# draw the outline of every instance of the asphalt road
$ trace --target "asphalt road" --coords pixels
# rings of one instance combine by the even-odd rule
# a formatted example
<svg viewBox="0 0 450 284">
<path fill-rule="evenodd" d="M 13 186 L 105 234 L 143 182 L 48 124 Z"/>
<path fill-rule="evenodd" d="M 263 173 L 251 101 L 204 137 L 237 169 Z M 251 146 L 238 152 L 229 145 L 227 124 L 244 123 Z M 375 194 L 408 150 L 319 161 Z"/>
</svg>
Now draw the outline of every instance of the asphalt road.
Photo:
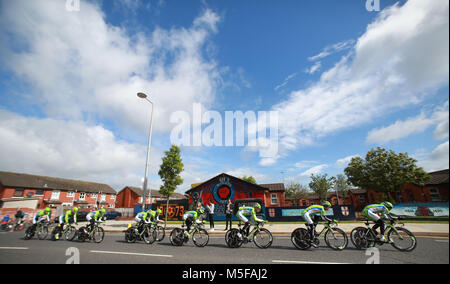
<svg viewBox="0 0 450 284">
<path fill-rule="evenodd" d="M 0 264 L 63 264 L 74 259 L 78 254 L 80 264 L 135 264 L 228 264 L 301 264 L 305 263 L 318 264 L 364 264 L 374 254 L 366 255 L 365 251 L 356 250 L 351 243 L 346 250 L 337 252 L 330 249 L 322 242 L 319 248 L 302 251 L 295 249 L 288 237 L 276 237 L 271 247 L 267 249 L 259 249 L 253 243 L 249 243 L 238 249 L 231 249 L 226 246 L 223 237 L 211 237 L 208 245 L 203 248 L 198 248 L 190 241 L 182 247 L 175 247 L 171 245 L 167 235 L 162 242 L 149 245 L 140 242 L 132 244 L 125 243 L 123 233 L 107 233 L 103 242 L 99 244 L 86 242 L 87 243 L 71 242 L 63 240 L 53 242 L 48 239 L 40 241 L 36 238 L 29 240 L 23 240 L 24 232 L 0 232 Z M 387 244 L 379 248 L 380 264 L 449 264 L 449 240 L 444 238 L 418 238 L 418 247 L 412 252 L 408 253 L 400 252 Z"/>
</svg>

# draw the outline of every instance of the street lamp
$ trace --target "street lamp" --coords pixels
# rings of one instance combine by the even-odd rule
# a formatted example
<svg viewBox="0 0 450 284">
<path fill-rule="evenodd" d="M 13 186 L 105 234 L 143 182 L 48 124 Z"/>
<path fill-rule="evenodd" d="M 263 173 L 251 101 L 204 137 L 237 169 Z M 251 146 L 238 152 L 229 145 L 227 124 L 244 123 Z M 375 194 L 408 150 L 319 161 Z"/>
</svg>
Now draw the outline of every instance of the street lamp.
<svg viewBox="0 0 450 284">
<path fill-rule="evenodd" d="M 144 93 L 141 92 L 136 95 L 140 98 L 144 99 L 151 103 L 152 107 L 149 136 L 148 143 L 147 152 L 146 163 L 144 180 L 143 187 L 143 195 L 142 206 L 142 210 L 145 210 L 145 200 L 147 188 L 148 165 L 149 161 L 150 148 L 151 144 L 152 128 L 154 109 L 154 103 L 148 99 L 148 96 Z M 151 189 L 150 192 L 150 205 L 152 204 L 151 201 Z"/>
</svg>

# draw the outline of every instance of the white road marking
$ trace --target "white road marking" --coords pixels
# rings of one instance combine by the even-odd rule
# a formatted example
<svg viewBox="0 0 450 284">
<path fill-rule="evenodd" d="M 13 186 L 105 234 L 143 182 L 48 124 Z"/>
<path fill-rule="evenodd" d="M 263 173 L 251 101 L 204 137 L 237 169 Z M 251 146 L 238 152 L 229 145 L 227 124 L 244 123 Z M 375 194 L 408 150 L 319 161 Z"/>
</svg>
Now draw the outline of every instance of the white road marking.
<svg viewBox="0 0 450 284">
<path fill-rule="evenodd" d="M 167 255 L 153 254 L 135 253 L 125 252 L 105 251 L 100 251 L 92 250 L 89 252 L 94 253 L 112 254 L 127 255 L 145 256 L 162 257 L 170 258 L 174 256 L 171 255 Z"/>
<path fill-rule="evenodd" d="M 450 241 L 448 240 L 434 240 L 437 242 L 447 243 Z"/>
<path fill-rule="evenodd" d="M 25 247 L 0 247 L 0 249 L 5 250 L 26 250 L 30 248 Z"/>
<path fill-rule="evenodd" d="M 303 261 L 299 261 L 281 260 L 272 260 L 273 263 L 289 263 L 306 264 L 352 264 L 350 263 L 342 263 L 324 262 L 319 262 Z"/>
</svg>

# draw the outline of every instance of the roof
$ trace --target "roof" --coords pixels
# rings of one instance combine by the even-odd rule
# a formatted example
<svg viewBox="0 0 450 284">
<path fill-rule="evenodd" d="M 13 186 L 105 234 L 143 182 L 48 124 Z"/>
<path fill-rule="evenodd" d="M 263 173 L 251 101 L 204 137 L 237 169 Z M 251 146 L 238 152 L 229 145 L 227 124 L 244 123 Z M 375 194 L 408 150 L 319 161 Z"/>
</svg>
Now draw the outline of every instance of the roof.
<svg viewBox="0 0 450 284">
<path fill-rule="evenodd" d="M 153 198 L 165 198 L 165 196 L 160 193 L 159 190 L 152 189 L 148 189 L 147 192 L 147 196 L 150 196 L 150 191 Z M 122 191 L 127 188 L 128 188 L 139 196 L 141 196 L 143 195 L 143 191 L 141 187 L 126 186 L 120 191 Z M 173 199 L 187 199 L 185 198 L 187 197 L 182 194 L 174 192 L 173 195 L 172 194 L 170 198 Z"/>
<path fill-rule="evenodd" d="M 434 172 L 427 173 L 431 176 L 431 180 L 426 183 L 426 185 L 431 185 L 448 184 L 449 182 L 449 169 L 445 169 L 447 170 L 443 170 Z"/>
<path fill-rule="evenodd" d="M 270 192 L 285 192 L 285 187 L 284 183 L 275 183 L 271 184 L 259 184 L 259 186 L 261 186 L 265 188 L 269 189 Z"/>
<path fill-rule="evenodd" d="M 6 172 L 0 171 L 0 182 L 3 186 L 44 189 L 50 189 L 63 190 L 83 192 L 89 192 L 96 193 L 100 192 L 105 193 L 116 194 L 116 191 L 108 185 L 106 184 L 90 182 L 68 179 L 51 177 L 34 175 L 20 173 Z"/>
<path fill-rule="evenodd" d="M 222 173 L 208 180 L 193 187 L 185 192 L 185 194 L 190 194 L 190 192 L 202 186 L 202 185 L 211 181 L 214 179 L 224 176 L 230 177 L 234 179 L 237 179 L 243 182 L 253 186 L 261 190 L 269 190 L 268 188 L 264 187 L 261 185 L 251 183 L 236 177 L 229 175 L 225 173 Z"/>
</svg>

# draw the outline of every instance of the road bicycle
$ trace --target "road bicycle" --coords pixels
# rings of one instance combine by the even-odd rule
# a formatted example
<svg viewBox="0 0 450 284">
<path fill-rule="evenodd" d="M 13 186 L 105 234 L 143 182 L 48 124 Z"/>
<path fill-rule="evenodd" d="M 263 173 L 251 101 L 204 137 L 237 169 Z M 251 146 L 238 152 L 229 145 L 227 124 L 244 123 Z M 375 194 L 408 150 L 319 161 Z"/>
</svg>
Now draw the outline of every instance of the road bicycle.
<svg viewBox="0 0 450 284">
<path fill-rule="evenodd" d="M 76 232 L 76 236 L 78 240 L 79 241 L 83 242 L 87 240 L 92 240 L 96 243 L 100 243 L 103 241 L 104 237 L 104 229 L 98 225 L 102 222 L 96 221 L 95 221 L 93 227 L 92 225 L 89 231 L 87 227 L 87 226 L 80 227 Z"/>
<path fill-rule="evenodd" d="M 76 234 L 77 230 L 75 226 L 71 225 L 66 225 L 64 229 L 64 230 L 61 231 L 60 226 L 64 224 L 57 224 L 59 225 L 55 227 L 51 234 L 51 240 L 56 241 L 62 238 L 64 238 L 69 241 L 72 241 L 76 236 Z"/>
<path fill-rule="evenodd" d="M 387 226 L 384 232 L 385 241 L 381 241 L 377 236 L 378 234 L 370 225 L 375 223 L 368 220 L 365 223 L 366 227 L 356 227 L 351 231 L 350 236 L 352 242 L 356 248 L 361 249 L 366 249 L 370 247 L 374 247 L 377 245 L 391 244 L 395 248 L 400 251 L 405 252 L 409 252 L 415 249 L 417 245 L 417 240 L 413 233 L 405 228 L 403 223 L 398 223 L 397 220 L 391 220 L 386 224 Z"/>
<path fill-rule="evenodd" d="M 137 241 L 142 240 L 147 244 L 151 244 L 155 242 L 157 232 L 151 228 L 151 224 L 146 224 L 144 223 L 141 230 L 139 232 L 139 229 L 137 225 L 135 225 L 129 224 L 128 228 L 125 232 L 125 241 L 129 243 L 134 243 Z"/>
<path fill-rule="evenodd" d="M 248 234 L 241 228 L 242 224 L 240 222 L 238 226 L 239 229 L 235 228 L 231 229 L 226 233 L 225 237 L 225 241 L 228 247 L 233 248 L 238 248 L 247 243 L 253 241 L 257 247 L 264 249 L 270 247 L 273 242 L 273 237 L 270 231 L 264 228 L 263 227 L 265 222 L 257 222 L 253 229 Z"/>
<path fill-rule="evenodd" d="M 175 228 L 171 233 L 169 237 L 172 245 L 177 246 L 182 246 L 183 244 L 188 242 L 191 237 L 194 243 L 198 247 L 203 247 L 207 245 L 209 241 L 209 235 L 207 231 L 203 227 L 203 223 L 199 224 L 194 221 L 193 228 L 189 233 L 185 228 L 184 230 L 184 223 L 182 228 Z"/>
<path fill-rule="evenodd" d="M 23 218 L 20 218 L 22 219 L 16 221 L 14 227 L 14 231 L 20 231 L 25 228 L 25 227 L 30 225 L 30 223 L 31 222 L 27 221 L 28 214 L 26 213 L 25 213 Z"/>
<path fill-rule="evenodd" d="M 50 226 L 50 222 L 47 222 L 43 221 L 45 222 L 40 222 L 36 224 L 31 226 L 26 230 L 25 235 L 25 240 L 29 240 L 35 236 L 36 232 L 39 240 L 43 240 L 47 237 L 49 229 L 48 231 L 48 229 Z"/>
<path fill-rule="evenodd" d="M 297 249 L 305 250 L 309 249 L 312 245 L 319 246 L 321 237 L 322 239 L 323 237 L 327 246 L 334 250 L 338 251 L 343 250 L 347 247 L 348 243 L 348 238 L 345 232 L 339 228 L 337 228 L 337 220 L 325 222 L 324 227 L 320 233 L 314 232 L 314 238 L 311 242 L 311 236 L 310 229 L 298 228 L 293 231 L 291 235 L 291 240 L 294 245 Z"/>
</svg>

